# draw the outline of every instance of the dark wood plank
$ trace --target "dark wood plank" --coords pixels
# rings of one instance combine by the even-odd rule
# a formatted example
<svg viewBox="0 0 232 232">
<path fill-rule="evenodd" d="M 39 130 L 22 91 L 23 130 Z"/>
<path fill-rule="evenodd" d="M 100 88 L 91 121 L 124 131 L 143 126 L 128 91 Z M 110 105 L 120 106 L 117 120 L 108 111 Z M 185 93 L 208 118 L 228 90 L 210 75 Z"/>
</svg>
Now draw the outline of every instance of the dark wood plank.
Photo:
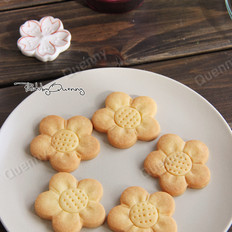
<svg viewBox="0 0 232 232">
<path fill-rule="evenodd" d="M 0 86 L 9 85 L 16 81 L 31 80 L 42 80 L 60 77 L 71 72 L 99 66 L 114 66 L 119 65 L 129 66 L 148 62 L 164 60 L 224 49 L 232 47 L 231 42 L 232 34 L 231 25 L 231 21 L 227 13 L 223 1 L 213 0 L 209 4 L 203 0 L 196 1 L 186 0 L 179 1 L 171 0 L 167 1 L 163 0 L 156 1 L 152 0 L 145 0 L 144 4 L 139 8 L 129 13 L 112 15 L 95 12 L 83 5 L 82 1 L 72 1 L 0 13 Z M 43 63 L 34 59 L 23 56 L 16 46 L 16 42 L 19 37 L 19 26 L 29 19 L 34 19 L 38 20 L 43 16 L 52 14 L 55 17 L 62 19 L 64 25 L 72 34 L 72 44 L 68 51 L 60 55 L 58 59 L 52 62 Z M 106 52 L 106 58 L 98 54 L 102 51 Z M 99 59 L 94 59 L 97 55 Z"/>
<path fill-rule="evenodd" d="M 31 92 L 27 92 L 27 94 L 22 86 L 13 86 L 11 87 L 0 89 L 0 125 L 2 125 L 5 120 L 9 115 L 25 98 L 31 94 Z"/>
<path fill-rule="evenodd" d="M 222 115 L 232 128 L 232 50 L 228 50 L 230 51 L 225 51 L 208 54 L 201 55 L 179 59 L 162 62 L 158 62 L 154 63 L 135 66 L 137 68 L 146 70 L 162 74 L 178 81 L 186 85 L 201 95 L 209 101 Z"/>
<path fill-rule="evenodd" d="M 44 4 L 59 2 L 64 1 L 66 0 L 19 0 L 3 0 L 1 1 L 0 2 L 0 11 L 3 11 L 15 9 L 27 7 L 36 6 Z"/>
<path fill-rule="evenodd" d="M 133 66 L 135 68 L 147 70 L 165 75 L 188 86 L 207 99 L 210 103 L 216 107 L 228 123 L 232 123 L 232 73 L 232 51 L 224 51 L 215 53 L 207 54 L 194 57 L 190 57 L 167 61 L 158 62 L 149 64 Z M 10 113 L 24 98 L 31 93 L 25 93 L 23 86 L 12 86 L 0 89 L 0 126 Z M 35 81 L 31 80 L 30 82 L 34 83 Z"/>
</svg>

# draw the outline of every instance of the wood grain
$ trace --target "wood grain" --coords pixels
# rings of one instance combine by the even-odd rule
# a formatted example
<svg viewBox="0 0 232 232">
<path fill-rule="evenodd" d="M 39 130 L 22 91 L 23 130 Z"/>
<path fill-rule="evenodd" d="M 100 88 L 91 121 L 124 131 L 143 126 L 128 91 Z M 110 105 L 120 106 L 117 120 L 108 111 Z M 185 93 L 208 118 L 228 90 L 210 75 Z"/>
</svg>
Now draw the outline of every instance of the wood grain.
<svg viewBox="0 0 232 232">
<path fill-rule="evenodd" d="M 0 89 L 0 123 L 1 127 L 2 125 L 5 120 L 9 115 L 25 98 L 31 94 L 30 92 L 26 93 L 23 87 L 21 86 L 11 86 L 13 87 L 4 88 Z"/>
<path fill-rule="evenodd" d="M 194 1 L 188 0 L 177 1 L 175 0 L 145 0 L 144 4 L 138 9 L 125 14 L 118 14 L 114 15 L 95 12 L 84 5 L 82 1 L 77 0 L 17 10 L 14 10 L 0 13 L 0 86 L 4 86 L 11 85 L 14 81 L 45 80 L 59 77 L 69 73 L 94 67 L 111 66 L 116 66 L 120 65 L 127 66 L 135 65 L 149 62 L 165 60 L 231 48 L 232 32 L 231 27 L 232 23 L 228 15 L 223 1 L 213 0 L 208 4 L 203 0 Z M 29 58 L 22 55 L 16 46 L 16 42 L 19 37 L 19 26 L 29 19 L 34 19 L 38 20 L 44 16 L 50 14 L 63 20 L 64 26 L 72 33 L 72 43 L 69 50 L 60 55 L 58 59 L 52 62 L 43 63 L 33 58 Z M 100 56 L 100 59 L 94 59 L 102 50 L 107 56 Z M 91 59 L 94 62 L 86 62 Z"/>
<path fill-rule="evenodd" d="M 201 95 L 209 101 L 222 115 L 228 123 L 232 123 L 232 50 L 228 50 L 230 51 L 225 51 L 195 56 L 179 59 L 162 62 L 157 62 L 149 64 L 134 66 L 136 68 L 142 69 L 162 74 L 180 82 L 186 85 Z"/>
<path fill-rule="evenodd" d="M 225 51 L 178 59 L 174 60 L 164 61 L 148 64 L 133 66 L 133 68 L 147 70 L 165 75 L 186 85 L 194 90 L 207 99 L 222 115 L 228 123 L 232 123 L 232 73 L 232 50 L 228 51 Z M 23 86 L 13 86 L 0 89 L 0 126 L 10 113 L 24 98 L 31 93 L 25 93 Z M 33 79 L 31 82 L 35 82 Z"/>
<path fill-rule="evenodd" d="M 0 2 L 0 11 L 3 11 L 15 9 L 28 7 L 41 5 L 44 4 L 59 2 L 64 1 L 66 0 L 20 0 L 22 1 L 16 0 L 3 0 L 1 1 Z"/>
</svg>

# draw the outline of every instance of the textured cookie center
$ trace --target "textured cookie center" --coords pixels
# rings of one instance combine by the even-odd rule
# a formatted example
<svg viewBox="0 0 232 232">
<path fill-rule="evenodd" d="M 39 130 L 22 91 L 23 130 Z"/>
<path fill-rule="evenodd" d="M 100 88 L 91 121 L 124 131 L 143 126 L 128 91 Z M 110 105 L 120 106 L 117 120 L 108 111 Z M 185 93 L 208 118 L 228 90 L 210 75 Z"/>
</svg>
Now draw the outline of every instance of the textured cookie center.
<svg viewBox="0 0 232 232">
<path fill-rule="evenodd" d="M 120 108 L 117 112 L 116 110 L 115 117 L 115 121 L 117 124 L 118 125 L 123 128 L 129 128 L 129 129 L 137 127 L 140 123 L 141 121 L 141 117 L 139 113 L 136 109 L 129 107 L 122 107 L 124 108 Z"/>
<path fill-rule="evenodd" d="M 70 213 L 76 213 L 80 211 L 86 207 L 88 203 L 88 197 L 84 191 L 80 189 L 76 188 L 74 189 L 69 189 L 65 191 L 61 194 L 59 202 L 62 209 Z"/>
<path fill-rule="evenodd" d="M 66 152 L 73 151 L 78 145 L 79 144 L 79 140 L 77 136 L 73 131 L 67 130 L 59 130 L 52 138 L 52 144 L 55 149 L 60 152 Z"/>
<path fill-rule="evenodd" d="M 130 211 L 130 218 L 134 225 L 141 228 L 147 228 L 153 226 L 157 221 L 158 217 L 158 213 L 156 208 L 151 203 L 147 202 L 141 202 L 135 205 L 134 205 Z"/>
<path fill-rule="evenodd" d="M 192 162 L 189 156 L 186 154 L 182 152 L 174 152 L 167 157 L 165 161 L 165 167 L 168 172 L 174 175 L 181 176 L 179 175 L 184 175 L 190 171 L 192 167 Z"/>
</svg>

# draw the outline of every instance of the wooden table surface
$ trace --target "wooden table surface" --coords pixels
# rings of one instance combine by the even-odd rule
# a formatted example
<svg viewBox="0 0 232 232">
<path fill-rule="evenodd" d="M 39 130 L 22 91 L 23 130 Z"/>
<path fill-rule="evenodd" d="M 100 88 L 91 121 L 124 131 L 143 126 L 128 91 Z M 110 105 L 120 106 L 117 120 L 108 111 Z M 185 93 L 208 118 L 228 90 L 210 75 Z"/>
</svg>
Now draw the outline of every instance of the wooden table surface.
<svg viewBox="0 0 232 232">
<path fill-rule="evenodd" d="M 30 94 L 21 86 L 15 86 L 14 82 L 47 82 L 71 73 L 97 67 L 112 67 L 119 66 L 147 70 L 162 74 L 174 79 L 190 87 L 209 101 L 222 115 L 232 128 L 232 22 L 227 13 L 224 1 L 218 0 L 211 0 L 210 4 L 204 0 L 193 1 L 189 0 L 146 0 L 140 8 L 125 14 L 106 14 L 95 12 L 88 8 L 83 0 L 1 0 L 0 5 L 0 117 L 0 126 L 17 105 Z M 16 43 L 19 36 L 19 27 L 26 21 L 30 19 L 38 20 L 48 15 L 61 19 L 66 29 L 70 31 L 72 35 L 71 47 L 54 61 L 45 63 L 23 56 L 17 47 Z M 106 56 L 91 62 L 83 62 L 95 56 L 103 52 Z M 6 231 L 1 224 L 0 231 Z M 232 228 L 228 231 L 232 232 Z"/>
</svg>

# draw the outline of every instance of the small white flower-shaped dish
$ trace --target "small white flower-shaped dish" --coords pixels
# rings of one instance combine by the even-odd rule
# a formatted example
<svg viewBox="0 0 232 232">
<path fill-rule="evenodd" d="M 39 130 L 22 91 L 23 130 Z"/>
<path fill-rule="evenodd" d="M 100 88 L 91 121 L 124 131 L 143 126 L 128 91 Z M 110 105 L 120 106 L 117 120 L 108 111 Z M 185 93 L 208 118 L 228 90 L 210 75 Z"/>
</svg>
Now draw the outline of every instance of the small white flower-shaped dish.
<svg viewBox="0 0 232 232">
<path fill-rule="evenodd" d="M 30 20 L 25 22 L 20 28 L 20 35 L 22 36 L 17 42 L 17 44 L 22 53 L 27 56 L 33 56 L 40 60 L 44 62 L 48 61 L 52 61 L 56 59 L 60 53 L 68 49 L 70 45 L 71 37 L 70 32 L 64 29 L 62 22 L 58 19 L 51 16 L 47 16 L 42 18 L 39 22 L 35 20 Z"/>
</svg>

